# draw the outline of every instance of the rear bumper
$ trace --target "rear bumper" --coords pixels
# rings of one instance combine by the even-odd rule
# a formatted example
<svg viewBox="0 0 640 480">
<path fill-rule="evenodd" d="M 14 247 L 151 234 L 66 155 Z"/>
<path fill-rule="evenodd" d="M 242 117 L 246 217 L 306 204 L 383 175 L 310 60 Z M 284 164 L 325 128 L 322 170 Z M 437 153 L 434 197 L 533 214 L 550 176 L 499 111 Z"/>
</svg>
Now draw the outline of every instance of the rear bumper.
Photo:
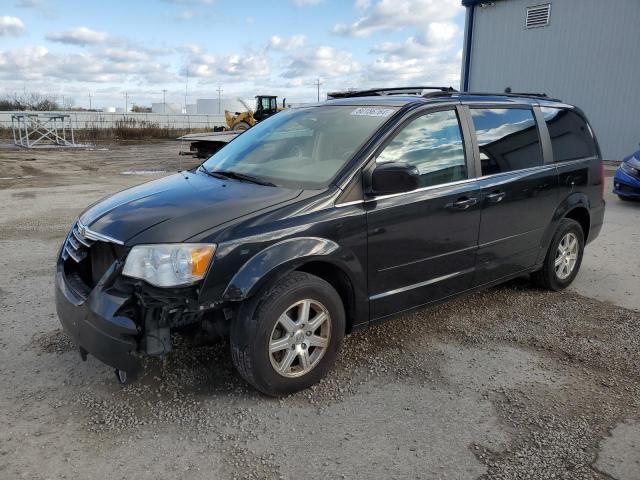
<svg viewBox="0 0 640 480">
<path fill-rule="evenodd" d="M 105 291 L 105 282 L 112 276 L 115 265 L 104 275 L 102 280 L 96 285 L 86 299 L 81 297 L 77 292 L 70 287 L 65 277 L 62 262 L 58 262 L 55 284 L 56 307 L 58 316 L 65 331 L 81 350 L 90 354 L 106 364 L 126 372 L 133 377 L 137 374 L 140 368 L 140 361 L 138 351 L 138 342 L 139 332 L 135 323 L 130 319 L 117 314 L 118 310 L 129 300 L 129 296 L 120 296 L 109 291 Z"/>
<path fill-rule="evenodd" d="M 635 198 L 640 198 L 640 180 L 627 174 L 619 168 L 614 175 L 614 186 L 613 193 L 624 197 Z"/>
</svg>

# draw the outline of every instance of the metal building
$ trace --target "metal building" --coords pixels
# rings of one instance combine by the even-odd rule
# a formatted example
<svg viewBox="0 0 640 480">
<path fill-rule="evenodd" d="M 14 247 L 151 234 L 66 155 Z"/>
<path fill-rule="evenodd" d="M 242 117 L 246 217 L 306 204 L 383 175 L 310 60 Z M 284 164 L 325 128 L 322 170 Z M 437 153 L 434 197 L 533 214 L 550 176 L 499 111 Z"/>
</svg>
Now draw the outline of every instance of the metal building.
<svg viewBox="0 0 640 480">
<path fill-rule="evenodd" d="M 501 92 L 508 88 L 515 92 L 530 92 L 543 93 L 577 105 L 585 111 L 596 133 L 605 159 L 619 160 L 638 149 L 640 138 L 640 95 L 638 87 L 640 76 L 640 38 L 638 32 L 640 21 L 640 0 L 462 0 L 462 4 L 467 8 L 461 82 L 461 90 L 484 92 Z"/>
</svg>

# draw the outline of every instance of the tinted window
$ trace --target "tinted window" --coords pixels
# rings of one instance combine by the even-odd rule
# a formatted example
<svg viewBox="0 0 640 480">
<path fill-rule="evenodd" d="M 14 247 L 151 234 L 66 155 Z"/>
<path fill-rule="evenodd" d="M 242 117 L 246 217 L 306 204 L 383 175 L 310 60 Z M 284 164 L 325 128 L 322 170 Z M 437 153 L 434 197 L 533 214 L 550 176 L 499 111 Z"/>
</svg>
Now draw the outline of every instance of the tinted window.
<svg viewBox="0 0 640 480">
<path fill-rule="evenodd" d="M 420 117 L 412 121 L 390 142 L 377 159 L 378 163 L 395 161 L 408 163 L 416 166 L 420 173 L 420 187 L 431 186 L 466 179 L 466 167 L 463 143 L 459 123 L 456 112 L 452 110 L 431 113 Z"/>
<path fill-rule="evenodd" d="M 551 139 L 554 161 L 559 162 L 593 156 L 597 154 L 596 146 L 590 129 L 583 118 L 579 115 L 572 111 L 564 109 L 542 107 L 541 109 L 547 125 Z"/>
<path fill-rule="evenodd" d="M 472 109 L 471 112 L 479 145 L 482 170 L 482 175 L 487 175 L 534 167 L 543 164 L 539 137 L 533 113 L 530 109 L 495 109 Z"/>
</svg>

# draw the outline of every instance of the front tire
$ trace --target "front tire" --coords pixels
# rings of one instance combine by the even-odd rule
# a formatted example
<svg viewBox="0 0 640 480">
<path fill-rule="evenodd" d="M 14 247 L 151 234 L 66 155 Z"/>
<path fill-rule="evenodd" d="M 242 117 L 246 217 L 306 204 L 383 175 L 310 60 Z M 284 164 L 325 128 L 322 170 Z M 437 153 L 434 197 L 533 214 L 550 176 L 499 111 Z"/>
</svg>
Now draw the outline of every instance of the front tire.
<svg viewBox="0 0 640 480">
<path fill-rule="evenodd" d="M 252 126 L 248 123 L 243 121 L 238 123 L 233 127 L 233 131 L 237 131 L 240 132 L 248 130 Z"/>
<path fill-rule="evenodd" d="M 285 395 L 308 388 L 319 381 L 334 364 L 345 333 L 345 313 L 341 298 L 333 287 L 321 278 L 302 272 L 294 271 L 279 279 L 276 283 L 265 288 L 254 297 L 242 305 L 231 329 L 231 349 L 234 366 L 246 381 L 261 392 L 271 396 Z"/>
<path fill-rule="evenodd" d="M 563 290 L 571 284 L 577 275 L 582 261 L 584 250 L 584 233 L 581 226 L 577 221 L 565 218 L 561 221 L 551 242 L 544 261 L 542 269 L 533 273 L 532 278 L 537 285 L 555 291 Z"/>
</svg>

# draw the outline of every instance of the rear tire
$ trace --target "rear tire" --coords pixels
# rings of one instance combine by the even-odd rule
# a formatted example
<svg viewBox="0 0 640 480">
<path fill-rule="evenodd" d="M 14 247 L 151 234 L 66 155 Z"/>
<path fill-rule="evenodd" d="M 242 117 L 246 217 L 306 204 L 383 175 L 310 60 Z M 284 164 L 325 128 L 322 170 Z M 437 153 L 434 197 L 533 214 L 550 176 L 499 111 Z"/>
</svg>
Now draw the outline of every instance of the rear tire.
<svg viewBox="0 0 640 480">
<path fill-rule="evenodd" d="M 539 286 L 550 290 L 557 291 L 563 290 L 571 284 L 577 275 L 582 261 L 584 250 L 584 233 L 581 226 L 577 221 L 565 218 L 560 223 L 549 246 L 542 268 L 531 275 L 532 280 Z"/>
<path fill-rule="evenodd" d="M 256 389 L 270 396 L 281 396 L 305 389 L 320 381 L 334 364 L 344 336 L 345 328 L 345 312 L 340 296 L 330 284 L 318 277 L 303 272 L 293 271 L 267 287 L 241 306 L 231 328 L 231 350 L 233 363 L 240 375 Z"/>
</svg>

